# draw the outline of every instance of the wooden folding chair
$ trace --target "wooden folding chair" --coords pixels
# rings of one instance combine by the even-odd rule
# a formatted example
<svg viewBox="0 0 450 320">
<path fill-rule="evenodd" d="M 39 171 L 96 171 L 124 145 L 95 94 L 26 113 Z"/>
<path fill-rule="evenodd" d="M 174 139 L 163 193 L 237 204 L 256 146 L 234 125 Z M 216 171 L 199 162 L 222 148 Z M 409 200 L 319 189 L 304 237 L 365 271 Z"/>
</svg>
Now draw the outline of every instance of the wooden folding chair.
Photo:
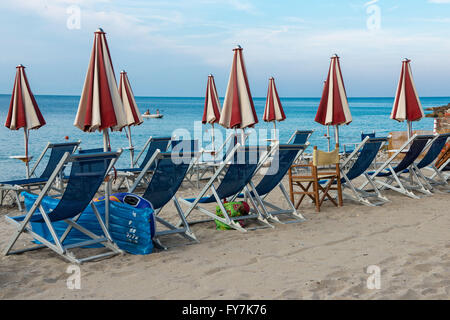
<svg viewBox="0 0 450 320">
<path fill-rule="evenodd" d="M 315 204 L 317 212 L 320 212 L 320 208 L 324 200 L 327 198 L 336 206 L 343 206 L 339 160 L 339 145 L 336 143 L 336 149 L 331 152 L 325 152 L 317 149 L 317 146 L 314 147 L 313 154 L 313 161 L 309 164 L 296 164 L 291 166 L 289 170 L 289 182 L 291 202 L 295 204 L 296 209 L 297 209 L 305 198 L 307 196 L 312 199 Z M 311 168 L 311 175 L 301 175 L 301 171 L 294 175 L 292 169 L 301 167 L 306 168 Z M 336 190 L 338 195 L 337 200 L 328 193 L 332 190 Z M 300 199 L 295 203 L 295 195 L 301 195 Z M 301 191 L 294 191 L 294 186 L 299 187 Z M 312 191 L 309 190 L 312 186 Z M 320 198 L 320 193 L 322 194 Z"/>
</svg>

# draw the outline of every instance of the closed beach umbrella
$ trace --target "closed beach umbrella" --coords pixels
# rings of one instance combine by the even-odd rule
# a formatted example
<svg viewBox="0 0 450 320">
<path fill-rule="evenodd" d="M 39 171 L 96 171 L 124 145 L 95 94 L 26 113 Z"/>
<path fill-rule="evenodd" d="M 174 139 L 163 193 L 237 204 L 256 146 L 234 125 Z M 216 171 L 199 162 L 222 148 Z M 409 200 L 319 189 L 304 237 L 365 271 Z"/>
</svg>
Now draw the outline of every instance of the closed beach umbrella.
<svg viewBox="0 0 450 320">
<path fill-rule="evenodd" d="M 78 128 L 86 132 L 102 131 L 104 139 L 104 151 L 109 150 L 109 140 L 108 129 L 115 130 L 120 130 L 127 125 L 127 121 L 119 92 L 117 88 L 117 84 L 111 59 L 105 35 L 102 29 L 98 29 L 95 33 L 94 43 L 90 61 L 79 105 L 74 124 Z"/>
<path fill-rule="evenodd" d="M 242 51 L 244 50 L 239 46 L 232 50 L 234 51 L 234 56 L 228 84 L 222 111 L 221 114 L 219 123 L 224 127 L 230 129 L 241 129 L 243 130 L 248 127 L 252 127 L 259 122 L 255 110 L 250 90 L 245 66 Z M 245 139 L 243 134 L 241 139 Z"/>
<path fill-rule="evenodd" d="M 25 72 L 25 67 L 22 65 L 18 65 L 15 80 L 8 113 L 5 126 L 11 130 L 18 130 L 22 128 L 24 129 L 25 152 L 25 157 L 23 160 L 26 165 L 26 173 L 28 179 L 29 177 L 29 168 L 28 145 L 29 130 L 37 129 L 46 124 L 46 123 L 38 107 L 38 105 L 31 91 Z"/>
<path fill-rule="evenodd" d="M 208 77 L 204 109 L 202 121 L 203 124 L 209 123 L 212 127 L 212 147 L 214 151 L 214 124 L 219 122 L 220 116 L 220 103 L 213 75 L 209 75 Z"/>
<path fill-rule="evenodd" d="M 126 132 L 129 142 L 129 146 L 131 158 L 131 165 L 133 168 L 134 160 L 134 147 L 132 143 L 131 132 L 131 126 L 142 125 L 143 119 L 140 113 L 136 102 L 134 96 L 126 71 L 121 71 L 120 77 L 119 90 L 119 94 L 121 98 L 124 109 L 125 116 L 128 129 Z"/>
<path fill-rule="evenodd" d="M 402 122 L 406 120 L 408 125 L 408 138 L 412 137 L 412 121 L 418 121 L 424 117 L 424 112 L 418 95 L 415 86 L 412 75 L 410 64 L 410 60 L 404 58 L 402 65 L 402 69 L 393 107 L 390 118 Z"/>
<path fill-rule="evenodd" d="M 351 123 L 352 119 L 349 107 L 345 88 L 339 62 L 339 57 L 335 54 L 331 59 L 331 61 L 328 76 L 324 86 L 323 93 L 315 119 L 315 121 L 323 125 L 331 125 L 335 126 L 335 139 L 336 143 L 339 143 L 339 125 Z"/>
<path fill-rule="evenodd" d="M 74 125 L 80 129 L 86 132 L 102 131 L 104 151 L 110 151 L 110 145 L 108 129 L 115 130 L 120 130 L 127 125 L 127 121 L 122 102 L 118 89 L 110 54 L 106 40 L 105 34 L 102 29 L 98 29 L 95 33 L 94 43 L 89 65 L 81 97 Z M 106 190 L 106 210 L 105 215 L 106 225 L 109 226 L 109 191 L 110 183 L 108 179 Z"/>
<path fill-rule="evenodd" d="M 276 88 L 274 79 L 272 76 L 269 80 L 269 84 L 264 113 L 263 120 L 266 122 L 273 122 L 275 131 L 276 129 L 276 121 L 284 121 L 286 118 L 279 96 Z"/>
</svg>

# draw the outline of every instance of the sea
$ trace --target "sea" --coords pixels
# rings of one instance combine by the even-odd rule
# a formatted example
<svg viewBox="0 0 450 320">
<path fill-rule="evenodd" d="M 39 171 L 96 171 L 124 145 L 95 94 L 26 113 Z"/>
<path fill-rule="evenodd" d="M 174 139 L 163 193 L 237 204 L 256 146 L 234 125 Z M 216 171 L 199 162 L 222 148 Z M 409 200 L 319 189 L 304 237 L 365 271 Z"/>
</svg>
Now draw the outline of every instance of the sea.
<svg viewBox="0 0 450 320">
<path fill-rule="evenodd" d="M 204 97 L 136 97 L 136 101 L 142 114 L 148 109 L 154 114 L 157 108 L 163 115 L 162 119 L 144 119 L 144 123 L 139 126 L 131 127 L 131 135 L 136 154 L 140 152 L 149 137 L 174 136 L 198 139 L 203 148 L 211 150 L 211 124 L 201 125 L 204 103 Z M 48 142 L 56 143 L 81 140 L 81 147 L 85 149 L 103 147 L 103 136 L 100 132 L 87 133 L 80 130 L 73 125 L 79 102 L 80 96 L 38 95 L 35 98 L 46 121 L 46 125 L 29 133 L 29 154 L 33 156 L 30 166 L 32 166 Z M 314 133 L 310 139 L 311 145 L 316 145 L 326 151 L 328 143 L 326 137 L 327 128 L 313 121 L 321 98 L 280 98 L 287 118 L 287 120 L 276 124 L 277 133 L 273 132 L 273 123 L 266 123 L 262 121 L 265 103 L 265 98 L 254 98 L 255 108 L 260 122 L 248 132 L 252 134 L 251 144 L 262 144 L 274 134 L 278 134 L 281 143 L 286 143 L 295 130 L 308 130 L 313 129 Z M 400 123 L 389 118 L 394 100 L 393 97 L 363 98 L 349 98 L 349 105 L 353 120 L 349 125 L 340 126 L 339 133 L 340 144 L 359 142 L 361 132 L 375 132 L 377 136 L 386 136 L 392 131 L 404 131 L 407 127 L 406 122 Z M 24 178 L 26 170 L 24 163 L 10 156 L 25 155 L 23 130 L 11 131 L 1 124 L 0 129 L 0 181 Z M 128 140 L 124 129 L 123 132 L 110 132 L 111 148 L 114 150 L 128 147 Z M 446 105 L 450 102 L 450 97 L 422 97 L 421 101 L 424 108 Z M 0 95 L 0 121 L 5 122 L 10 102 L 11 95 Z M 413 123 L 413 129 L 433 131 L 433 119 L 425 118 Z M 216 125 L 214 131 L 216 145 L 219 146 L 231 131 Z M 125 149 L 116 167 L 125 168 L 130 167 L 130 153 Z M 45 166 L 45 159 L 37 171 L 38 176 Z M 330 127 L 331 141 L 334 141 L 334 129 Z"/>
</svg>

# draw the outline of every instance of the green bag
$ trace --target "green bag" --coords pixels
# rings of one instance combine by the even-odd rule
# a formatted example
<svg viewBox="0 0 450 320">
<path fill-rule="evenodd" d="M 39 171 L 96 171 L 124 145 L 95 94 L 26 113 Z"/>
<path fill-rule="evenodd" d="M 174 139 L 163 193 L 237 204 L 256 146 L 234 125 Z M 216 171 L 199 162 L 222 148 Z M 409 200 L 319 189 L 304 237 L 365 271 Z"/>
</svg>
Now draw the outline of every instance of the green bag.
<svg viewBox="0 0 450 320">
<path fill-rule="evenodd" d="M 246 202 L 225 202 L 223 205 L 227 211 L 227 213 L 231 218 L 236 217 L 248 215 L 250 208 Z M 215 220 L 217 230 L 229 230 L 233 229 L 233 228 L 218 220 Z M 220 206 L 216 206 L 216 215 L 223 218 L 224 216 L 221 209 L 220 210 Z M 245 223 L 241 220 L 235 220 L 235 222 L 238 222 L 243 228 Z"/>
</svg>

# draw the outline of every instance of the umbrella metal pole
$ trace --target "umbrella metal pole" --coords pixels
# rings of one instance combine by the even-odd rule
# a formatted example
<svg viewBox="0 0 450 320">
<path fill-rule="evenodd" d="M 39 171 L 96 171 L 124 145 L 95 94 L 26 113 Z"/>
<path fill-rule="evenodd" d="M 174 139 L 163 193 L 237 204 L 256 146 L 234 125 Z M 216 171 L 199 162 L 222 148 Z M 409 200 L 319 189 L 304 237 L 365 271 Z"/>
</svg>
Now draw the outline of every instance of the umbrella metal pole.
<svg viewBox="0 0 450 320">
<path fill-rule="evenodd" d="M 128 126 L 128 130 L 127 135 L 129 143 L 130 156 L 131 162 L 131 168 L 134 168 L 134 148 L 132 142 L 131 134 L 131 130 L 130 126 Z"/>
<path fill-rule="evenodd" d="M 273 121 L 274 129 L 274 134 L 275 138 L 274 139 L 278 141 L 277 133 L 276 128 L 276 121 Z"/>
<path fill-rule="evenodd" d="M 26 175 L 27 180 L 30 176 L 29 167 L 28 150 L 28 131 L 25 127 L 24 129 L 24 134 L 25 152 L 25 156 L 26 174 Z"/>
<path fill-rule="evenodd" d="M 214 124 L 212 124 L 212 133 L 211 137 L 212 141 L 212 150 L 214 153 L 215 149 L 215 144 L 214 129 Z"/>
<path fill-rule="evenodd" d="M 328 152 L 330 152 L 330 129 L 328 124 L 327 127 L 327 138 L 328 148 Z"/>
<path fill-rule="evenodd" d="M 339 127 L 337 124 L 335 127 L 335 143 L 338 144 L 339 144 Z"/>
<path fill-rule="evenodd" d="M 408 138 L 409 140 L 412 136 L 412 125 L 411 121 L 407 121 Z"/>
<path fill-rule="evenodd" d="M 107 229 L 109 230 L 109 208 L 110 186 L 109 171 L 106 176 L 105 193 L 105 224 Z M 108 152 L 109 150 L 108 145 L 109 137 L 108 130 L 107 128 L 103 130 L 103 134 L 104 152 Z"/>
</svg>

